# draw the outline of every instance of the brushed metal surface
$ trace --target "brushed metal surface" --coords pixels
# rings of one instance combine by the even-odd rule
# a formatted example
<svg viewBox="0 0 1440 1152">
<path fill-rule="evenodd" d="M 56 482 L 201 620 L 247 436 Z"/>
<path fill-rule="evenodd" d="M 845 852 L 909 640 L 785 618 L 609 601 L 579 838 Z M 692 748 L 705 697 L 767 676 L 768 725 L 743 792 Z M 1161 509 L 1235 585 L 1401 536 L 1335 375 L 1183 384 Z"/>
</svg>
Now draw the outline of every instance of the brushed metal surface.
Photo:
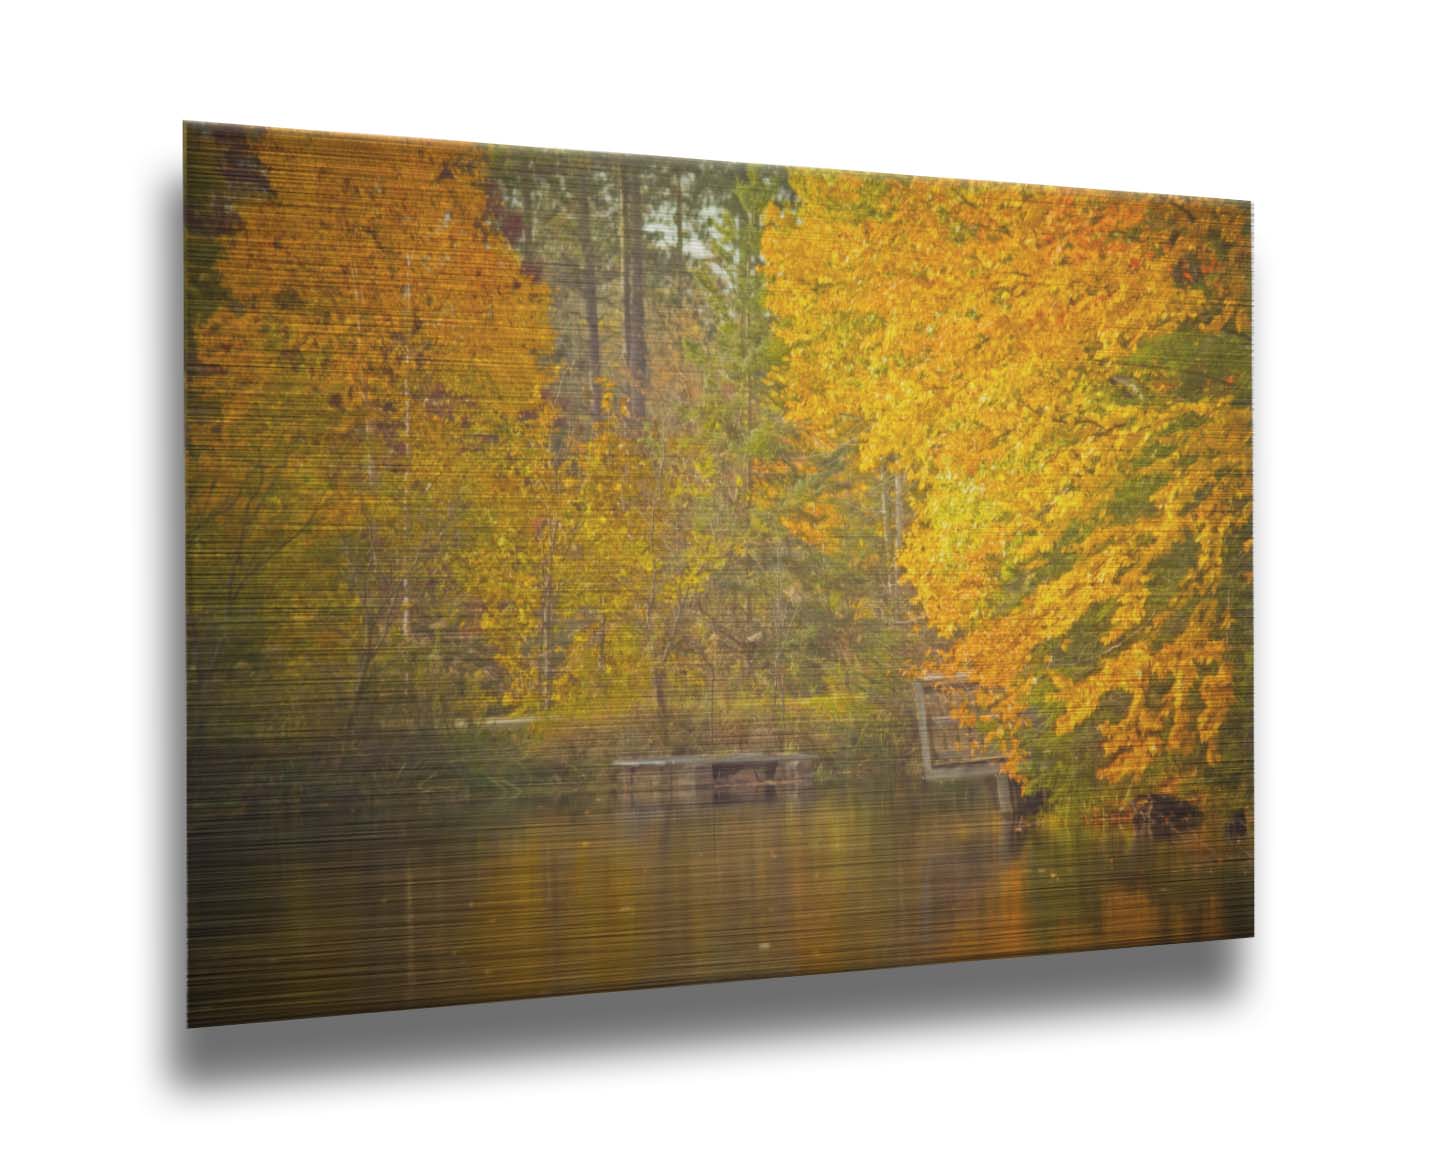
<svg viewBox="0 0 1440 1152">
<path fill-rule="evenodd" d="M 1224 777 L 1208 804 L 1152 786 L 1118 789 L 1079 759 L 1067 791 L 1043 810 L 1021 770 L 917 676 L 946 644 L 916 606 L 901 550 L 917 513 L 913 493 L 884 461 L 836 483 L 828 552 L 811 546 L 801 502 L 758 512 L 760 484 L 820 482 L 834 463 L 789 442 L 768 337 L 749 332 L 765 203 L 785 203 L 784 172 L 735 166 L 186 125 L 186 312 L 189 1021 L 200 1025 L 1254 934 L 1252 752 L 1246 724 L 1212 739 L 1207 763 L 1175 766 L 1173 779 Z M 1226 616 L 1249 628 L 1249 595 L 1226 599 Z"/>
</svg>

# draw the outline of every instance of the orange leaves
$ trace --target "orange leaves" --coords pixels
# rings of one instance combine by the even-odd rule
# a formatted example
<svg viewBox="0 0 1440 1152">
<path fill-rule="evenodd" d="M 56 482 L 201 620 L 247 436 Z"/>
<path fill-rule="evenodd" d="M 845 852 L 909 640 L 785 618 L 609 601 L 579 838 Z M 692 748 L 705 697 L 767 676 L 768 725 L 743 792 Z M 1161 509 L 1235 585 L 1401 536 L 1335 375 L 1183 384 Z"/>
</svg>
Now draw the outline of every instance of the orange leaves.
<svg viewBox="0 0 1440 1152">
<path fill-rule="evenodd" d="M 1060 692 L 1054 727 L 1063 734 L 1099 716 L 1105 700 L 1129 702 L 1100 722 L 1110 780 L 1142 774 L 1166 758 L 1203 760 L 1241 700 L 1234 691 L 1237 663 L 1248 658 L 1248 630 L 1225 626 L 1216 605 L 1248 596 L 1249 472 L 1248 358 L 1232 354 L 1249 330 L 1249 221 L 1245 205 L 1014 186 L 795 173 L 799 208 L 776 221 L 765 242 L 771 308 L 790 351 L 782 380 L 792 419 L 820 443 L 856 439 L 862 466 L 903 470 L 917 507 L 900 559 L 931 628 L 954 642 L 948 657 L 994 691 L 1001 720 L 1014 729 L 1026 722 L 1040 676 Z M 1080 665 L 1062 673 L 1053 652 L 1087 651 Z M 1075 638 L 1097 612 L 1105 622 L 1088 647 Z"/>
<path fill-rule="evenodd" d="M 273 131 L 256 143 L 270 193 L 237 207 L 241 228 L 226 239 L 216 268 L 228 301 L 197 335 L 197 360 L 207 368 L 187 382 L 188 520 L 206 538 L 191 547 L 192 617 L 224 633 L 212 651 L 289 651 L 294 659 L 337 662 L 309 680 L 332 685 L 338 696 L 370 689 L 386 660 L 405 661 L 418 636 L 482 625 L 501 638 L 496 615 L 531 593 L 514 574 L 518 550 L 540 547 L 522 516 L 543 470 L 552 415 L 544 397 L 551 340 L 546 289 L 522 273 L 517 254 L 486 222 L 485 156 L 480 149 Z M 231 612 L 240 578 L 253 606 Z M 306 615 L 279 611 L 291 601 L 306 604 Z"/>
</svg>

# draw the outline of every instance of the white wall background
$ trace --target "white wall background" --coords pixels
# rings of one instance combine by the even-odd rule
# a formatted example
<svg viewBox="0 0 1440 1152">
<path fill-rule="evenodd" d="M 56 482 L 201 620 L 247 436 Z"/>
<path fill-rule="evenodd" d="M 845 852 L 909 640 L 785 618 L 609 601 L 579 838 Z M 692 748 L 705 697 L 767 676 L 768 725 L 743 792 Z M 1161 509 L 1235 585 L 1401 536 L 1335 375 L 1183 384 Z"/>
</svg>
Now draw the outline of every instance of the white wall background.
<svg viewBox="0 0 1440 1152">
<path fill-rule="evenodd" d="M 3 294 L 4 625 L 0 661 L 5 686 L 3 1077 L 10 1147 L 118 1145 L 127 1134 L 155 1148 L 439 1146 L 1006 1146 L 1418 1145 L 1433 1140 L 1437 775 L 1436 436 L 1440 431 L 1434 31 L 1420 10 L 1380 2 L 1275 15 L 1252 3 L 987 5 L 729 3 L 701 6 L 349 3 L 247 3 L 18 8 L 6 16 L 0 290 Z M 182 1033 L 179 264 L 180 121 L 184 118 L 1221 195 L 1256 201 L 1259 711 L 1258 939 L 1248 942 L 897 971 Z"/>
</svg>

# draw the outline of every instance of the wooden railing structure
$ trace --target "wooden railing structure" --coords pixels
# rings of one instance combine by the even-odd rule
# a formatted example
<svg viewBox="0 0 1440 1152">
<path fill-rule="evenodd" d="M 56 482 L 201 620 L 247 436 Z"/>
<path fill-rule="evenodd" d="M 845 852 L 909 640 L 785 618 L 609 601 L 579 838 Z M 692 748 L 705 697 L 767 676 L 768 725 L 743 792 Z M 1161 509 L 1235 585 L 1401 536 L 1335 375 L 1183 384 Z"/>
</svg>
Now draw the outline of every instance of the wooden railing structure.
<svg viewBox="0 0 1440 1152">
<path fill-rule="evenodd" d="M 928 780 L 994 778 L 997 802 L 1007 816 L 1013 811 L 1012 782 L 1006 771 L 1006 757 L 988 748 L 979 732 L 973 727 L 962 725 L 955 715 L 957 710 L 967 709 L 973 713 L 975 704 L 975 684 L 966 677 L 930 675 L 914 680 L 913 687 L 920 741 L 923 776 Z"/>
</svg>

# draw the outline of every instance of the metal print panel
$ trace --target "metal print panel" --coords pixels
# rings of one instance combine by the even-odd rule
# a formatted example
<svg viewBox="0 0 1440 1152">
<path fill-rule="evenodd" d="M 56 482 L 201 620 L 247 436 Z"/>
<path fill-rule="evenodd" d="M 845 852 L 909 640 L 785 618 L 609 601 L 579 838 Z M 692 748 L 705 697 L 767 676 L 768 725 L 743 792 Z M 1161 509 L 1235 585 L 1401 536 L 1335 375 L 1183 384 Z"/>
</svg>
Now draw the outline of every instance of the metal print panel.
<svg viewBox="0 0 1440 1152">
<path fill-rule="evenodd" d="M 655 985 L 1250 935 L 1253 930 L 1250 209 L 1240 202 L 187 124 L 185 136 L 189 1021 L 200 1025 Z"/>
</svg>

